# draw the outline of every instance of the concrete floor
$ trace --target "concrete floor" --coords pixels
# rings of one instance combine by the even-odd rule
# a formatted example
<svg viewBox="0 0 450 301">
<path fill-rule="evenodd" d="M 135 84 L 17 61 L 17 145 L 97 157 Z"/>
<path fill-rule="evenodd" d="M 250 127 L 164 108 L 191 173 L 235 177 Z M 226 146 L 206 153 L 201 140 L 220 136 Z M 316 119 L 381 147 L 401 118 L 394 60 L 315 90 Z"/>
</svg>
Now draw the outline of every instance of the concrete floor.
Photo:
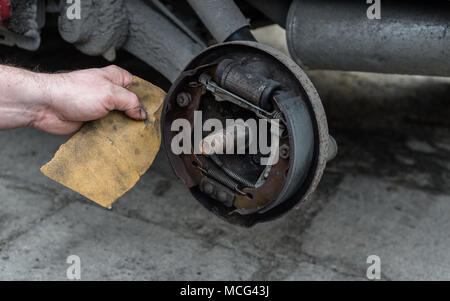
<svg viewBox="0 0 450 301">
<path fill-rule="evenodd" d="M 311 76 L 322 97 L 329 117 L 330 129 L 340 147 L 339 155 L 328 167 L 321 183 L 313 198 L 281 219 L 246 229 L 231 226 L 215 217 L 195 201 L 170 171 L 165 158 L 161 156 L 135 187 L 115 204 L 112 210 L 105 210 L 41 175 L 39 169 L 68 137 L 53 136 L 31 129 L 20 129 L 0 132 L 0 280 L 66 280 L 67 256 L 78 255 L 81 259 L 81 280 L 366 280 L 367 258 L 371 254 L 381 257 L 381 280 L 450 280 L 450 82 L 446 79 L 329 72 L 312 72 Z M 129 63 L 118 62 L 137 73 Z M 45 62 L 48 57 L 35 58 Z"/>
</svg>

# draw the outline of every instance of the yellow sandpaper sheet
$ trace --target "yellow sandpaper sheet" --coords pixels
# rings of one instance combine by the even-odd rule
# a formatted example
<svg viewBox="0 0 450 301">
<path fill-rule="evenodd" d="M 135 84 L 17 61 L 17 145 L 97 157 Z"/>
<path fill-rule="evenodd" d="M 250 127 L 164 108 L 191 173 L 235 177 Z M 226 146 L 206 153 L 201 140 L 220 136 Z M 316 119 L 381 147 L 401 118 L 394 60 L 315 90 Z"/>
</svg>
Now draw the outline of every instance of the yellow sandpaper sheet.
<svg viewBox="0 0 450 301">
<path fill-rule="evenodd" d="M 40 169 L 43 174 L 88 198 L 106 208 L 110 208 L 112 203 L 132 188 L 151 165 L 160 147 L 161 142 L 160 119 L 165 93 L 159 88 L 135 76 L 133 81 L 127 88 L 137 95 L 147 114 L 147 121 L 136 121 L 128 117 L 124 113 L 115 111 L 101 119 L 87 123 L 57 151 L 52 160 Z"/>
</svg>

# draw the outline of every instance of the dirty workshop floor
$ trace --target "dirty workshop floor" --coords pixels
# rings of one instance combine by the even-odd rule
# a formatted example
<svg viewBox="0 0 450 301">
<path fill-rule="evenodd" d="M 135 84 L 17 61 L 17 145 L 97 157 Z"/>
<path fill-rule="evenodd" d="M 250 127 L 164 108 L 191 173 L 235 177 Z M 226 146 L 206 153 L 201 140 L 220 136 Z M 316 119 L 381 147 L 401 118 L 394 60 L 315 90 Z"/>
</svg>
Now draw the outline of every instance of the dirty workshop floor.
<svg viewBox="0 0 450 301">
<path fill-rule="evenodd" d="M 313 198 L 281 219 L 246 229 L 231 226 L 213 216 L 194 200 L 180 182 L 175 179 L 161 153 L 152 168 L 131 191 L 119 200 L 111 210 L 105 210 L 41 175 L 39 169 L 68 137 L 57 137 L 28 128 L 0 132 L 0 280 L 66 280 L 67 256 L 76 254 L 81 258 L 82 280 L 365 280 L 368 255 L 378 255 L 381 260 L 381 279 L 386 280 L 450 280 L 450 81 L 446 79 L 329 72 L 312 72 L 311 76 L 321 95 L 329 117 L 330 131 L 339 144 L 339 155 L 328 167 L 321 183 Z M 105 65 L 101 59 L 85 57 L 57 39 L 43 43 L 42 52 L 34 54 L 0 47 L 0 56 L 5 62 L 31 67 L 38 63 L 41 70 L 69 69 Z M 137 74 L 167 88 L 167 83 L 129 56 L 121 52 L 117 63 Z"/>
</svg>

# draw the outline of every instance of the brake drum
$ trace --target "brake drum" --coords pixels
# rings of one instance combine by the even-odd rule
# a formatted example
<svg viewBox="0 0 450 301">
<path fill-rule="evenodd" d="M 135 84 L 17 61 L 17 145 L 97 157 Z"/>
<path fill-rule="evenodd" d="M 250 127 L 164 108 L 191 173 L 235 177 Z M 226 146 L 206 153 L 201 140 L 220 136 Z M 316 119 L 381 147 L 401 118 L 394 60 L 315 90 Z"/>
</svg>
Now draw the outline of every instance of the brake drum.
<svg viewBox="0 0 450 301">
<path fill-rule="evenodd" d="M 209 210 L 230 223 L 247 226 L 279 217 L 310 196 L 318 185 L 327 161 L 336 153 L 335 141 L 329 136 L 326 118 L 319 96 L 310 80 L 300 67 L 281 52 L 259 43 L 238 41 L 220 44 L 208 48 L 191 61 L 172 86 L 165 100 L 161 122 L 164 148 L 172 168 L 198 201 Z M 259 148 L 251 153 L 247 142 L 246 151 L 242 152 L 221 152 L 206 153 L 201 149 L 206 143 L 219 144 L 239 136 L 235 127 L 231 131 L 226 126 L 228 120 L 254 121 L 258 127 L 252 134 Z M 260 144 L 262 140 L 269 141 L 271 146 L 276 145 L 269 155 L 261 150 Z M 224 125 L 221 130 L 205 127 L 210 120 L 218 120 Z M 182 147 L 184 152 L 174 151 L 174 145 Z M 277 158 L 271 163 L 261 164 L 271 158 Z M 182 129 L 177 124 L 189 125 L 188 129 Z M 241 134 L 249 138 L 244 127 Z M 267 132 L 260 128 L 266 122 Z M 180 144 L 180 136 L 186 138 Z"/>
</svg>

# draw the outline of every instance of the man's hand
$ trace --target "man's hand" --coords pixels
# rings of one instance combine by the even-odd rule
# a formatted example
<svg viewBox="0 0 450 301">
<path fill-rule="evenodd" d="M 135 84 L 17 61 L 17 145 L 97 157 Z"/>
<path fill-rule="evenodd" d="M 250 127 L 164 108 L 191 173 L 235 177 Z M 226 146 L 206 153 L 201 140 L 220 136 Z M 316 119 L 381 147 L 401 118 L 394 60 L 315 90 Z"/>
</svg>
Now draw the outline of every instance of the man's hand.
<svg viewBox="0 0 450 301">
<path fill-rule="evenodd" d="M 119 67 L 114 66 L 98 69 L 90 69 L 66 73 L 52 74 L 35 73 L 12 67 L 0 66 L 0 129 L 13 128 L 23 126 L 33 126 L 41 130 L 55 134 L 66 135 L 77 131 L 84 122 L 101 118 L 113 109 L 123 111 L 130 117 L 141 121 L 146 118 L 145 111 L 141 108 L 137 96 L 125 88 L 133 79 L 132 75 Z"/>
</svg>

